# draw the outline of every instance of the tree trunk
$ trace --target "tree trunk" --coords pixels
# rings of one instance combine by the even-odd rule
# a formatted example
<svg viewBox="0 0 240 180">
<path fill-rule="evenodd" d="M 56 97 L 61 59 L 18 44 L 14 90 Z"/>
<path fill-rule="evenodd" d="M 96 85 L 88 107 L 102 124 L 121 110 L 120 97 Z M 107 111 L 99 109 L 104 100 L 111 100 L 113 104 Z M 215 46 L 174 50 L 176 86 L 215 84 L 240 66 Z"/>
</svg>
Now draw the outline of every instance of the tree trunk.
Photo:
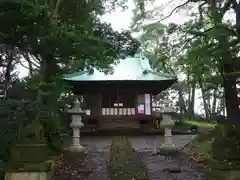
<svg viewBox="0 0 240 180">
<path fill-rule="evenodd" d="M 194 111 L 195 101 L 195 97 L 196 83 L 194 82 L 193 81 L 192 85 L 191 100 L 189 112 L 190 112 L 190 119 L 193 119 L 194 117 Z"/>
<path fill-rule="evenodd" d="M 227 117 L 228 121 L 235 122 L 235 123 L 238 122 L 239 117 L 240 113 L 239 108 L 239 99 L 237 95 L 236 81 L 236 77 L 230 74 L 234 72 L 234 68 L 233 66 L 229 64 L 225 64 L 223 67 L 222 74 L 223 80 L 223 84 L 225 95 L 225 100 L 227 113 Z"/>
<path fill-rule="evenodd" d="M 51 104 L 51 98 L 52 100 L 51 93 L 54 93 L 51 91 L 52 85 L 53 87 L 54 78 L 56 78 L 57 74 L 57 65 L 55 60 L 53 56 L 54 55 L 48 54 L 42 57 L 41 68 L 41 87 L 40 91 L 41 97 L 41 102 L 46 106 L 50 104 Z"/>
<path fill-rule="evenodd" d="M 4 78 L 4 98 L 7 99 L 8 97 L 8 91 L 10 86 L 11 78 L 11 73 L 13 70 L 13 66 L 14 66 L 13 64 L 15 51 L 14 47 L 10 47 L 7 51 L 6 54 L 7 52 L 7 62 Z"/>
<path fill-rule="evenodd" d="M 220 98 L 219 96 L 219 102 L 217 106 L 217 111 L 216 112 L 219 116 L 221 113 L 224 117 L 225 115 L 225 98 L 222 94 Z"/>
<path fill-rule="evenodd" d="M 205 114 L 205 118 L 208 120 L 210 117 L 209 110 L 209 106 L 207 101 L 205 89 L 204 89 L 202 80 L 203 79 L 199 78 L 199 85 L 201 90 L 203 103 L 204 107 Z"/>
<path fill-rule="evenodd" d="M 211 115 L 214 116 L 216 115 L 216 111 L 217 101 L 217 88 L 215 88 L 213 92 L 213 99 L 212 106 Z"/>
<path fill-rule="evenodd" d="M 188 73 L 187 78 L 187 90 L 188 98 L 187 105 L 188 103 L 188 108 L 189 110 L 191 99 L 191 90 L 190 77 Z"/>
<path fill-rule="evenodd" d="M 189 90 L 188 99 L 188 114 L 187 112 L 188 116 L 188 119 L 193 119 L 194 117 L 194 110 L 195 100 L 195 96 L 196 84 L 193 80 L 193 82 L 189 84 L 189 87 L 188 92 Z"/>
<path fill-rule="evenodd" d="M 179 105 L 181 116 L 181 117 L 186 114 L 187 110 L 186 105 L 184 99 L 183 91 L 181 83 L 180 85 L 179 83 L 176 87 L 176 88 L 178 91 L 178 97 Z"/>
</svg>

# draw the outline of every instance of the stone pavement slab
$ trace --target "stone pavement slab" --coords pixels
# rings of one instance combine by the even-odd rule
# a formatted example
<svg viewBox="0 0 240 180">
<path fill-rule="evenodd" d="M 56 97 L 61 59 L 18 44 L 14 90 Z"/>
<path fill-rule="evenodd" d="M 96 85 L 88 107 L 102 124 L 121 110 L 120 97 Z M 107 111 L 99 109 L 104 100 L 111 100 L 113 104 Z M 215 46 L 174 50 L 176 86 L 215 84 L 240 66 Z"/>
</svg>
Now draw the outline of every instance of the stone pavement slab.
<svg viewBox="0 0 240 180">
<path fill-rule="evenodd" d="M 149 180 L 204 180 L 204 174 L 191 167 L 189 162 L 185 159 L 184 159 L 177 157 L 172 157 L 172 158 L 161 156 L 155 155 L 149 152 L 143 152 L 139 154 L 141 155 L 142 161 L 146 166 L 148 170 Z"/>
<path fill-rule="evenodd" d="M 129 140 L 132 145 L 132 146 L 136 151 L 140 152 L 144 152 L 148 151 L 152 152 L 157 150 L 155 149 L 159 147 L 164 143 L 164 136 L 139 136 L 137 137 L 129 137 Z M 195 135 L 173 135 L 173 142 L 178 148 L 182 148 L 183 147 L 190 142 L 197 136 Z"/>
<path fill-rule="evenodd" d="M 158 147 L 162 145 L 164 141 L 164 136 L 140 136 L 138 137 L 129 137 L 129 140 L 135 150 L 139 153 L 142 160 L 148 169 L 150 178 L 149 180 L 202 180 L 203 178 L 202 174 L 195 171 L 195 170 L 188 166 L 188 162 L 181 159 L 175 158 L 167 158 L 163 156 L 158 156 L 154 153 Z M 81 140 L 81 144 L 87 149 L 88 153 L 86 160 L 87 167 L 88 167 L 93 171 L 88 175 L 82 178 L 82 180 L 109 180 L 107 169 L 108 164 L 110 157 L 111 137 L 82 137 Z M 173 135 L 173 141 L 177 147 L 182 147 L 193 139 L 196 135 Z M 79 178 L 60 175 L 54 180 L 78 180 Z M 179 169 L 179 167 L 184 170 L 179 173 L 170 173 L 165 170 L 168 169 Z M 81 168 L 81 165 L 78 166 Z"/>
<path fill-rule="evenodd" d="M 85 180 L 109 180 L 109 178 L 107 170 L 108 163 L 110 156 L 111 137 L 107 138 L 99 138 L 93 137 L 95 138 L 81 138 L 81 145 L 83 145 L 86 149 L 88 153 L 86 159 L 85 157 L 85 162 L 84 164 L 82 160 L 75 158 L 77 159 L 74 159 L 70 162 L 66 160 L 66 156 L 63 155 L 61 159 L 60 158 L 61 163 L 59 163 L 59 167 L 56 168 L 55 173 L 55 180 L 80 180 L 78 179 Z M 92 171 L 89 173 L 81 173 L 81 171 L 88 168 Z"/>
<path fill-rule="evenodd" d="M 94 152 L 108 152 L 110 151 L 111 143 L 111 137 L 85 137 L 81 138 L 81 142 L 80 140 L 81 145 L 85 147 L 87 151 Z"/>
<path fill-rule="evenodd" d="M 87 159 L 86 162 L 87 167 L 90 167 L 92 171 L 92 173 L 87 177 L 83 180 L 109 180 L 109 178 L 107 168 L 109 161 L 110 157 L 111 137 L 96 137 L 92 138 L 88 137 L 89 138 L 82 138 L 81 140 L 81 144 L 87 149 L 88 153 Z"/>
<path fill-rule="evenodd" d="M 204 180 L 204 176 L 203 173 L 198 172 L 190 166 L 190 162 L 185 158 L 178 156 L 174 157 L 170 157 L 162 156 L 156 154 L 156 148 L 160 147 L 164 142 L 164 137 L 162 136 L 148 137 L 130 137 L 129 140 L 135 150 L 139 153 L 143 163 L 144 163 L 148 170 L 149 180 Z M 173 142 L 178 148 L 182 148 L 185 145 L 192 141 L 196 135 L 173 135 Z"/>
</svg>

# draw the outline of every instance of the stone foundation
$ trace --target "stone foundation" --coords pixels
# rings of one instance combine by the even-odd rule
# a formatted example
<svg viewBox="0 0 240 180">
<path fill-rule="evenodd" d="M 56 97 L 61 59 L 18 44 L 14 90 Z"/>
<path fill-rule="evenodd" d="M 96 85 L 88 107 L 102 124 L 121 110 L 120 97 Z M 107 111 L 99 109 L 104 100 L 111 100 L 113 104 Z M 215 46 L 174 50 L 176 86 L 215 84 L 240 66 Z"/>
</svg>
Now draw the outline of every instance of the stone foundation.
<svg viewBox="0 0 240 180">
<path fill-rule="evenodd" d="M 49 173 L 45 172 L 6 172 L 5 176 L 5 180 L 46 180 L 50 179 Z"/>
<path fill-rule="evenodd" d="M 140 129 L 140 125 L 139 121 L 135 120 L 114 120 L 108 119 L 110 120 L 105 120 L 99 121 L 99 129 L 110 129 L 123 128 L 127 128 L 127 129 L 131 128 L 136 129 Z"/>
</svg>

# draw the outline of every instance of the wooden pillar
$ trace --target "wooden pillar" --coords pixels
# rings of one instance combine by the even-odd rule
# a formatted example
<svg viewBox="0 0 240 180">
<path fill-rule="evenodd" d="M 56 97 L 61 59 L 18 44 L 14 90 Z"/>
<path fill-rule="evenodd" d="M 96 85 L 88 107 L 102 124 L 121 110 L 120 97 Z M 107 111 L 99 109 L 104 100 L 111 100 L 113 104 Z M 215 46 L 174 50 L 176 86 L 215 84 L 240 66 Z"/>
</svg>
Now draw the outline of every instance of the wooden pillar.
<svg viewBox="0 0 240 180">
<path fill-rule="evenodd" d="M 102 92 L 100 91 L 99 95 L 99 99 L 100 105 L 99 104 L 100 110 L 100 116 L 102 116 Z"/>
<path fill-rule="evenodd" d="M 152 94 L 150 94 L 150 108 L 151 116 L 153 114 L 152 105 Z"/>
<path fill-rule="evenodd" d="M 138 105 L 138 93 L 136 91 L 135 100 L 135 115 L 138 115 L 137 111 Z"/>
<path fill-rule="evenodd" d="M 117 112 L 119 116 L 119 109 L 120 97 L 119 90 L 117 90 Z M 115 107 L 114 106 L 114 111 L 115 111 Z M 114 113 L 115 113 L 115 112 L 114 112 Z"/>
</svg>

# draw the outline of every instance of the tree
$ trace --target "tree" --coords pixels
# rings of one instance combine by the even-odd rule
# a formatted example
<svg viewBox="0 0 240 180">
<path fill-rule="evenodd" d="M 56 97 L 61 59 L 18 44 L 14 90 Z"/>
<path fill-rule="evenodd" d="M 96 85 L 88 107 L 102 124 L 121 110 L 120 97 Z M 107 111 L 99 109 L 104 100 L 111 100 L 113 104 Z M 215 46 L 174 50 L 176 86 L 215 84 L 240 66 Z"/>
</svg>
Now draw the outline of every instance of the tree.
<svg viewBox="0 0 240 180">
<path fill-rule="evenodd" d="M 88 1 L 82 1 L 74 0 L 70 1 L 62 0 L 56 0 L 47 1 L 39 0 L 35 1 L 27 0 L 0 0 L 0 22 L 5 25 L 0 29 L 0 44 L 6 49 L 1 49 L 0 55 L 6 59 L 1 59 L 0 64 L 4 70 L 0 69 L 3 76 L 3 82 L 9 94 L 6 99 L 1 101 L 1 110 L 0 112 L 1 122 L 10 122 L 9 119 L 18 119 L 18 123 L 24 123 L 25 119 L 36 119 L 44 122 L 46 133 L 46 137 L 49 139 L 53 132 L 57 132 L 59 127 L 52 123 L 55 122 L 59 123 L 61 113 L 68 102 L 65 101 L 67 97 L 63 97 L 62 93 L 68 94 L 69 88 L 65 87 L 62 81 L 62 75 L 67 72 L 87 68 L 95 67 L 104 71 L 108 70 L 110 64 L 120 57 L 124 57 L 135 52 L 138 48 L 139 44 L 127 31 L 119 32 L 113 30 L 109 24 L 102 23 L 99 18 L 106 10 L 106 6 L 115 5 L 120 2 L 102 1 L 98 0 Z M 13 81 L 11 74 L 17 65 L 26 65 L 23 61 L 27 62 L 31 76 L 20 83 Z M 22 104 L 18 107 L 24 107 L 26 100 L 29 105 L 29 109 L 34 110 L 31 117 L 28 117 L 27 109 L 16 109 L 15 104 Z M 7 107 L 13 100 L 14 108 L 8 111 L 2 106 Z M 8 88 L 11 81 L 12 88 Z M 15 53 L 9 54 L 13 49 Z M 15 116 L 13 113 L 12 111 L 17 111 Z M 21 117 L 16 114 L 21 113 Z M 7 124 L 3 126 L 7 129 Z"/>
<path fill-rule="evenodd" d="M 113 62 L 113 60 L 120 56 L 125 56 L 134 52 L 138 46 L 139 43 L 132 38 L 128 32 L 123 32 L 121 33 L 113 31 L 111 26 L 100 22 L 97 15 L 101 14 L 104 9 L 103 4 L 97 1 L 92 1 L 89 3 L 82 4 L 78 1 L 71 1 L 67 5 L 68 1 L 56 1 L 54 6 L 50 2 L 52 1 L 39 1 L 36 3 L 28 0 L 22 1 L 13 0 L 11 1 L 1 1 L 1 12 L 0 21 L 5 23 L 5 27 L 0 30 L 2 35 L 1 40 L 3 44 L 5 44 L 18 47 L 21 55 L 24 55 L 29 62 L 39 65 L 45 81 L 49 81 L 53 77 L 55 77 L 60 65 L 63 67 L 69 67 L 84 68 L 85 66 L 96 66 L 100 68 L 108 68 L 108 64 Z M 71 7 L 71 11 L 64 8 L 62 7 Z M 84 8 L 84 10 L 77 8 L 79 7 Z M 87 16 L 82 14 L 90 14 Z M 31 58 L 28 57 L 30 54 Z"/>
<path fill-rule="evenodd" d="M 240 6 L 238 2 L 234 0 L 224 1 L 206 1 L 202 0 L 196 1 L 191 1 L 191 0 L 183 3 L 177 7 L 173 9 L 173 12 L 177 10 L 182 7 L 189 5 L 191 3 L 197 3 L 199 12 L 194 14 L 195 17 L 193 21 L 183 28 L 181 27 L 182 31 L 185 34 L 181 42 L 183 49 L 186 49 L 187 45 L 191 44 L 193 40 L 200 38 L 206 42 L 210 39 L 216 41 L 211 41 L 201 49 L 208 48 L 208 55 L 213 55 L 215 58 L 209 58 L 210 61 L 207 61 L 217 66 L 223 81 L 222 82 L 224 88 L 227 113 L 228 119 L 232 121 L 236 121 L 239 114 L 239 101 L 237 97 L 236 82 L 236 72 L 239 66 L 237 61 L 238 59 L 236 46 L 237 48 L 239 44 L 239 29 L 240 23 L 239 19 L 240 11 Z M 236 23 L 235 25 L 225 21 L 223 21 L 223 17 L 231 10 L 235 10 L 235 15 Z M 139 9 L 143 10 L 144 3 L 146 3 L 149 1 L 139 1 Z M 152 11 L 148 13 L 145 17 L 151 16 Z M 159 22 L 160 21 L 164 18 L 160 18 Z M 170 15 L 173 13 L 171 11 Z"/>
<path fill-rule="evenodd" d="M 40 101 L 45 107 L 56 102 L 61 92 L 56 90 L 61 80 L 61 75 L 69 69 L 73 70 L 87 68 L 92 66 L 106 70 L 109 68 L 109 64 L 119 57 L 134 53 L 140 44 L 131 37 L 130 33 L 126 32 L 116 32 L 107 24 L 101 23 L 98 16 L 102 14 L 104 10 L 103 2 L 99 1 L 84 2 L 76 1 L 34 1 L 27 0 L 23 1 L 19 0 L 12 0 L 10 1 L 2 0 L 0 5 L 1 11 L 0 20 L 5 26 L 1 30 L 1 43 L 7 45 L 8 47 L 18 49 L 18 53 L 13 56 L 18 57 L 25 57 L 31 70 L 35 67 L 39 67 L 40 76 L 39 85 L 35 88 L 39 90 Z M 7 56 L 5 62 L 11 62 L 11 58 Z M 71 10 L 66 8 L 71 6 Z M 18 59 L 20 64 L 22 59 Z M 9 80 L 4 81 L 9 83 Z"/>
<path fill-rule="evenodd" d="M 238 92 L 236 85 L 238 83 L 239 73 L 239 49 L 240 15 L 240 4 L 237 0 L 215 1 L 192 1 L 190 0 L 175 8 L 174 11 L 180 8 L 178 7 L 189 5 L 189 3 L 194 3 L 198 8 L 199 13 L 195 13 L 191 20 L 182 25 L 176 26 L 173 30 L 175 34 L 178 33 L 178 39 L 177 43 L 173 44 L 172 48 L 182 56 L 183 55 L 184 64 L 187 64 L 191 71 L 193 76 L 197 80 L 202 92 L 204 99 L 204 105 L 206 116 L 209 116 L 210 110 L 214 111 L 216 104 L 215 99 L 213 102 L 212 108 L 208 108 L 210 103 L 208 96 L 209 92 L 214 93 L 215 98 L 217 95 L 216 91 L 219 91 L 220 101 L 220 110 L 224 102 L 226 105 L 227 117 L 227 121 L 223 121 L 216 129 L 212 149 L 212 153 L 215 158 L 222 162 L 228 162 L 230 167 L 239 161 L 239 145 L 240 135 L 238 130 L 239 128 L 239 122 L 238 118 L 240 114 Z M 236 23 L 232 23 L 223 19 L 224 17 L 230 10 L 234 10 L 235 14 Z M 224 96 L 221 95 L 223 89 Z M 140 2 L 144 4 L 144 0 Z"/>
</svg>

